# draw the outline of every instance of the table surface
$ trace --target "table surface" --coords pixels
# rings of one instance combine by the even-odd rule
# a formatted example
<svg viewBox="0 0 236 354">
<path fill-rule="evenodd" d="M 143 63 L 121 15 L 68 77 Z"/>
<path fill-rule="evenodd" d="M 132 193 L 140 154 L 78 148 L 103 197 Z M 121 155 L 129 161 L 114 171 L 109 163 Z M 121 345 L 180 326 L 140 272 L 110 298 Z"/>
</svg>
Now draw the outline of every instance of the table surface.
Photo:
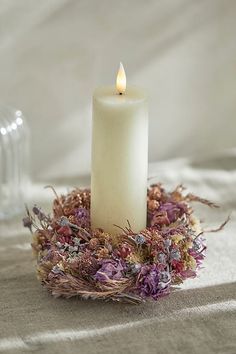
<svg viewBox="0 0 236 354">
<path fill-rule="evenodd" d="M 236 230 L 236 173 L 234 169 L 236 158 L 231 156 L 223 158 L 224 168 L 214 167 L 214 161 L 208 162 L 205 167 L 203 162 L 192 164 L 180 160 L 167 164 L 157 164 L 150 166 L 150 175 L 155 175 L 156 179 L 164 181 L 166 186 L 170 187 L 182 181 L 193 192 L 221 203 L 222 207 L 218 210 L 210 210 L 204 206 L 197 206 L 197 212 L 206 222 L 206 227 L 218 226 L 231 212 L 231 221 L 222 232 L 206 235 L 208 247 L 207 258 L 198 278 L 187 282 L 169 296 L 154 302 L 149 302 L 139 305 L 132 305 L 94 301 L 84 301 L 77 299 L 54 299 L 42 288 L 35 275 L 35 261 L 31 253 L 30 244 L 31 237 L 20 225 L 20 221 L 16 220 L 9 223 L 1 224 L 0 239 L 0 282 L 1 286 L 0 297 L 0 352 L 7 353 L 59 353 L 166 353 L 236 353 L 235 331 L 236 316 L 236 264 L 235 260 Z M 227 160 L 232 167 L 226 169 Z"/>
</svg>

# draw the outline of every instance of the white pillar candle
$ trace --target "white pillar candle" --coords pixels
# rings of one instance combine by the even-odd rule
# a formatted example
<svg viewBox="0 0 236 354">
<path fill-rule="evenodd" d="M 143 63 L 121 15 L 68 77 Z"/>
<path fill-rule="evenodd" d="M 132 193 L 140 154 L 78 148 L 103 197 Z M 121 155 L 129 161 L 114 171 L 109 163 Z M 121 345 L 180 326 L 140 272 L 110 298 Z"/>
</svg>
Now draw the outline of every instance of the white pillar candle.
<svg viewBox="0 0 236 354">
<path fill-rule="evenodd" d="M 93 131 L 92 154 L 91 197 L 91 220 L 92 228 L 102 228 L 103 230 L 112 234 L 116 234 L 120 232 L 119 228 L 113 225 L 117 225 L 123 228 L 127 226 L 127 220 L 128 220 L 134 233 L 146 228 L 146 210 L 148 150 L 148 119 L 147 98 L 143 91 L 139 89 L 130 87 L 126 88 L 126 78 L 122 63 L 117 78 L 117 87 L 106 87 L 96 89 L 93 98 Z"/>
</svg>

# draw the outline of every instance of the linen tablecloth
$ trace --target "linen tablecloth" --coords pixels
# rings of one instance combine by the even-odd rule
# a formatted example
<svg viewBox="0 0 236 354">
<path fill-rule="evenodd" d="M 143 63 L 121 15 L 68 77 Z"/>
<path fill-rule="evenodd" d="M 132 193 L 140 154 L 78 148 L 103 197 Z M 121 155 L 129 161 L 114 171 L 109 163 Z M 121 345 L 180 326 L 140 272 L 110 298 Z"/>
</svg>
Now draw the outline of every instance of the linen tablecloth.
<svg viewBox="0 0 236 354">
<path fill-rule="evenodd" d="M 54 299 L 42 288 L 35 275 L 35 261 L 32 256 L 30 246 L 31 236 L 21 226 L 19 219 L 9 224 L 1 224 L 0 257 L 0 352 L 7 353 L 108 353 L 164 353 L 187 353 L 236 353 L 236 255 L 236 154 L 232 152 L 227 155 L 202 161 L 176 160 L 151 165 L 149 174 L 153 177 L 150 181 L 163 181 L 166 187 L 171 188 L 180 183 L 184 183 L 192 192 L 211 199 L 221 204 L 221 209 L 211 210 L 204 206 L 196 206 L 196 211 L 200 217 L 206 221 L 204 228 L 216 227 L 231 213 L 231 220 L 222 232 L 206 235 L 208 248 L 206 261 L 197 279 L 188 281 L 171 295 L 156 302 L 149 302 L 139 305 L 132 305 L 94 301 L 84 301 L 77 299 Z M 32 191 L 39 200 L 43 198 L 36 192 L 42 188 L 34 186 Z M 43 192 L 48 194 L 48 200 L 52 197 L 50 192 Z M 47 197 L 42 203 L 46 205 Z"/>
</svg>

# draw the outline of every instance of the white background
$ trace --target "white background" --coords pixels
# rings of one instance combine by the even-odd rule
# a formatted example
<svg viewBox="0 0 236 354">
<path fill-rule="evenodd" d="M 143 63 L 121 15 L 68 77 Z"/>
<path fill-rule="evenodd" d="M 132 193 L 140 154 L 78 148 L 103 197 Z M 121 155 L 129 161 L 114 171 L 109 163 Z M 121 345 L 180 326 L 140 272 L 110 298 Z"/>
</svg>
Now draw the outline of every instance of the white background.
<svg viewBox="0 0 236 354">
<path fill-rule="evenodd" d="M 0 83 L 1 101 L 23 110 L 28 119 L 32 134 L 32 171 L 34 179 L 49 180 L 53 177 L 82 176 L 89 174 L 90 168 L 91 124 L 91 98 L 94 87 L 101 85 L 114 83 L 120 59 L 126 68 L 128 84 L 134 84 L 144 87 L 148 92 L 150 99 L 150 140 L 149 158 L 151 162 L 185 156 L 193 156 L 200 158 L 210 155 L 216 155 L 225 149 L 236 146 L 236 1 L 232 0 L 158 0 L 99 0 L 42 0 L 0 0 Z"/>
</svg>

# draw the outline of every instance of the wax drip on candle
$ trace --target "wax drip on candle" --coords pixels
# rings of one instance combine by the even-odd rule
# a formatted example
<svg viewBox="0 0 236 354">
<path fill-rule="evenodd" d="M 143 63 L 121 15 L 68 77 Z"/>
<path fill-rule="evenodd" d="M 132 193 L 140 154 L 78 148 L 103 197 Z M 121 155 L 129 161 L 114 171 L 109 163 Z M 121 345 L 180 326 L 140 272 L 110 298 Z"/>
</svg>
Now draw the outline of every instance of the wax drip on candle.
<svg viewBox="0 0 236 354">
<path fill-rule="evenodd" d="M 126 76 L 124 68 L 122 63 L 120 61 L 120 66 L 117 75 L 116 84 L 116 88 L 119 94 L 121 95 L 125 93 L 126 87 Z"/>
</svg>

